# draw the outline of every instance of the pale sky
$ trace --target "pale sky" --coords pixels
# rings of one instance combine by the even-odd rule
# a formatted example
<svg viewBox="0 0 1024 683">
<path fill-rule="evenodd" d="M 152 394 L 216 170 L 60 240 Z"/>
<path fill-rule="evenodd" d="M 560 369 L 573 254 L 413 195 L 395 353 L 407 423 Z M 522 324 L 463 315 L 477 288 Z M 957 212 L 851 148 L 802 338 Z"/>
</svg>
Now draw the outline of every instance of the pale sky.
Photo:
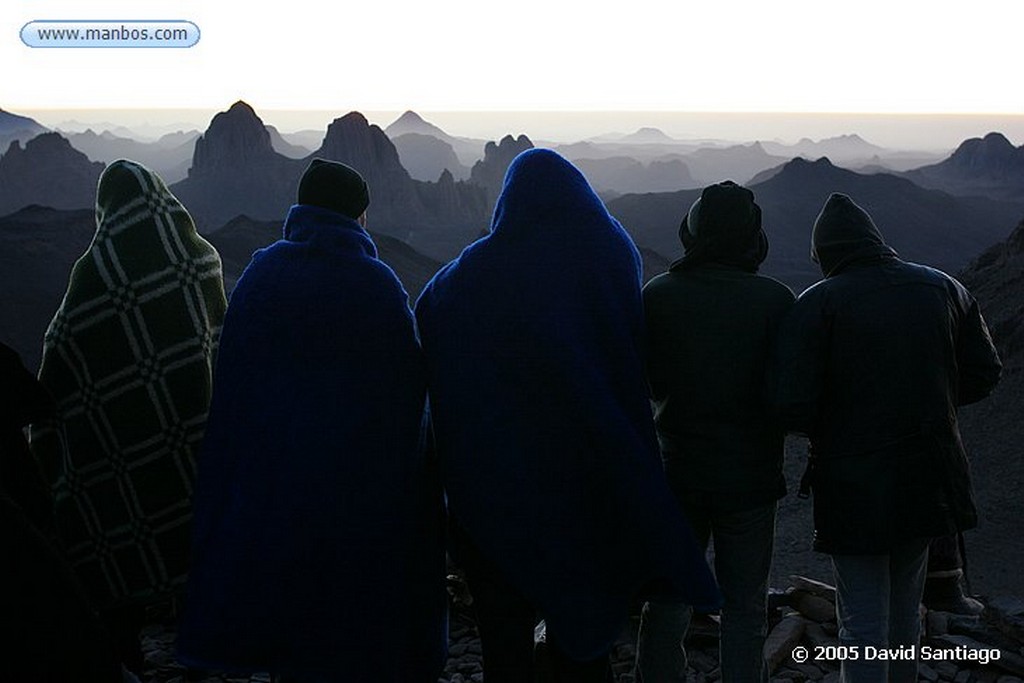
<svg viewBox="0 0 1024 683">
<path fill-rule="evenodd" d="M 270 3 L 183 0 L 0 0 L 0 107 L 12 111 L 57 108 L 193 108 L 219 110 L 242 98 L 259 110 L 306 109 L 338 111 L 577 110 L 1024 113 L 1024 90 L 1021 85 L 1020 29 L 1024 24 L 1023 0 L 862 0 L 856 3 L 831 0 L 768 0 L 746 1 L 633 0 L 606 5 L 574 0 L 521 0 L 506 4 L 474 0 L 324 2 L 320 0 L 288 0 L 269 12 Z M 197 46 L 184 49 L 43 49 L 24 46 L 18 34 L 27 21 L 58 20 L 184 19 L 194 22 L 202 32 Z"/>
</svg>

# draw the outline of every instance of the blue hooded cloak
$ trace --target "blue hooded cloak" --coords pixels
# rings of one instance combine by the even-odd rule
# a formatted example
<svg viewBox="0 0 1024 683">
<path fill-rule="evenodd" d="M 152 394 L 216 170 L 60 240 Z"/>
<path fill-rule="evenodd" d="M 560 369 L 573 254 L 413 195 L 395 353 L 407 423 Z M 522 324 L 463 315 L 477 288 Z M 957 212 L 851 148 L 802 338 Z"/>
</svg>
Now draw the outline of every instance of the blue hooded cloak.
<svg viewBox="0 0 1024 683">
<path fill-rule="evenodd" d="M 716 606 L 719 596 L 709 570 L 664 480 L 643 371 L 642 342 L 641 260 L 636 247 L 575 167 L 551 150 L 533 149 L 520 154 L 508 169 L 488 235 L 468 247 L 432 279 L 415 306 L 427 362 L 432 416 L 450 509 L 480 549 L 542 614 L 552 635 L 570 657 L 586 661 L 605 655 L 624 625 L 630 601 L 642 588 L 656 586 L 693 605 Z"/>
<path fill-rule="evenodd" d="M 186 608 L 179 634 L 179 658 L 192 666 L 235 671 L 271 671 L 309 681 L 336 680 L 341 670 L 350 680 L 425 681 L 438 676 L 446 654 L 446 604 L 441 485 L 423 450 L 425 372 L 406 293 L 391 269 L 378 260 L 375 245 L 358 223 L 339 213 L 309 205 L 295 205 L 285 220 L 284 239 L 256 253 L 231 295 L 215 371 L 213 401 L 200 458 L 192 563 Z"/>
</svg>

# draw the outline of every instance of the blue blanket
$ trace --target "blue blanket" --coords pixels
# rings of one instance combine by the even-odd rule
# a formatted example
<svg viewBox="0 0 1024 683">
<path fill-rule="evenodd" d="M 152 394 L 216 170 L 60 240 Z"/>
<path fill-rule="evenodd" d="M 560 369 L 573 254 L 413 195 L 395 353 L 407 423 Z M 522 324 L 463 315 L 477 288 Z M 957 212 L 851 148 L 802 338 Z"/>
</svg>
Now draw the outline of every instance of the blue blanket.
<svg viewBox="0 0 1024 683">
<path fill-rule="evenodd" d="M 425 372 L 406 293 L 390 268 L 379 261 L 373 241 L 358 223 L 334 212 L 307 205 L 293 206 L 284 226 L 284 239 L 256 253 L 230 298 L 215 373 L 213 402 L 201 455 L 195 514 L 194 556 L 179 644 L 179 658 L 194 666 L 241 671 L 272 671 L 308 681 L 346 680 L 423 681 L 435 679 L 444 663 L 446 639 L 441 485 L 422 448 Z"/>
<path fill-rule="evenodd" d="M 511 165 L 495 209 L 491 233 L 468 247 L 429 282 L 415 307 L 427 363 L 434 426 L 450 509 L 478 546 L 538 609 L 563 651 L 583 661 L 605 655 L 625 622 L 629 601 L 644 587 L 657 587 L 697 606 L 716 606 L 719 596 L 709 570 L 664 480 L 643 373 L 642 344 L 641 261 L 635 246 L 575 167 L 551 150 L 524 151 Z"/>
</svg>

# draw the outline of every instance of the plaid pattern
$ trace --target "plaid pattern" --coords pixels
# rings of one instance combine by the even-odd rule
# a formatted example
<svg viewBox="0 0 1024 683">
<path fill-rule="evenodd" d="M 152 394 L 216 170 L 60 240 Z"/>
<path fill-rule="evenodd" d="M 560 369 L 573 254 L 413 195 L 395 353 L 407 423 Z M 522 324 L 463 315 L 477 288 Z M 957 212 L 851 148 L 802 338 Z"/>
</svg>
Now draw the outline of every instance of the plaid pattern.
<svg viewBox="0 0 1024 683">
<path fill-rule="evenodd" d="M 157 175 L 134 162 L 116 161 L 100 178 L 97 201 L 97 232 L 90 247 L 73 268 L 67 293 L 46 334 L 40 379 L 58 401 L 59 427 L 35 431 L 33 445 L 55 494 L 58 524 L 71 562 L 100 607 L 158 599 L 182 586 L 186 577 L 196 451 L 202 438 L 210 399 L 212 358 L 226 306 L 220 258 L 212 246 L 198 235 L 190 216 Z"/>
</svg>

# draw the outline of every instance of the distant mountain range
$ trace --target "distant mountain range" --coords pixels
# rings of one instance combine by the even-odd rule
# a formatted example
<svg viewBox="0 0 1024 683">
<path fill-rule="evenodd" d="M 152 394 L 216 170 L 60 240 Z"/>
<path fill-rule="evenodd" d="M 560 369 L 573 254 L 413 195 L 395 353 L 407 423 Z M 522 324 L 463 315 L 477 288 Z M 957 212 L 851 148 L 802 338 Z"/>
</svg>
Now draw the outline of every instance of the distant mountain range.
<svg viewBox="0 0 1024 683">
<path fill-rule="evenodd" d="M 461 165 L 469 167 L 481 159 L 486 140 L 455 136 L 449 134 L 437 126 L 426 121 L 418 114 L 412 111 L 407 111 L 384 129 L 385 134 L 393 141 L 402 136 L 413 134 L 429 136 L 442 141 L 451 147 Z"/>
<path fill-rule="evenodd" d="M 988 246 L 1003 239 L 1024 215 L 1024 202 L 1006 202 L 982 198 L 955 197 L 942 192 L 920 188 L 907 179 L 887 174 L 865 175 L 839 168 L 824 158 L 814 162 L 798 159 L 788 162 L 764 181 L 749 185 L 763 211 L 765 228 L 770 241 L 770 251 L 763 270 L 781 279 L 798 291 L 820 278 L 818 266 L 810 261 L 810 234 L 814 220 L 831 192 L 846 192 L 871 214 L 888 242 L 904 257 L 955 273 Z M 622 196 L 607 203 L 610 212 L 621 220 L 639 244 L 670 258 L 677 258 L 683 253 L 676 234 L 681 218 L 700 194 L 699 189 L 678 192 Z"/>
<path fill-rule="evenodd" d="M 270 132 L 249 105 L 239 102 L 215 116 L 206 132 L 198 139 L 188 178 L 171 187 L 187 206 L 205 233 L 242 214 L 256 220 L 282 220 L 294 200 L 299 178 L 313 156 L 347 163 L 361 172 L 370 186 L 371 203 L 367 213 L 371 229 L 400 239 L 435 258 L 451 258 L 478 233 L 490 212 L 483 188 L 455 180 L 451 173 L 443 173 L 431 183 L 414 180 L 403 166 L 394 145 L 377 125 L 370 125 L 360 113 L 353 112 L 330 123 L 319 148 L 303 159 L 288 158 L 274 150 Z"/>
<path fill-rule="evenodd" d="M 751 185 L 758 194 L 774 237 L 767 268 L 799 287 L 815 279 L 816 271 L 806 258 L 809 228 L 828 191 L 846 191 L 875 212 L 897 248 L 922 261 L 954 270 L 1007 233 L 1019 218 L 1024 183 L 1023 148 L 1015 148 L 998 133 L 963 143 L 950 158 L 899 178 L 890 173 L 855 173 L 825 161 L 788 160 L 771 152 L 808 153 L 828 149 L 847 155 L 879 154 L 880 148 L 853 134 L 819 141 L 803 140 L 788 148 L 767 142 L 738 145 L 702 146 L 674 140 L 657 129 L 643 129 L 611 142 L 595 140 L 557 147 L 559 151 L 575 161 L 644 246 L 669 261 L 680 253 L 675 233 L 679 218 L 701 186 L 727 177 Z M 281 221 L 293 201 L 298 179 L 313 155 L 343 161 L 361 170 L 371 186 L 370 228 L 403 241 L 430 258 L 445 261 L 486 230 L 508 164 L 518 153 L 534 145 L 527 135 L 509 136 L 483 144 L 471 169 L 461 164 L 451 141 L 467 143 L 408 111 L 387 127 L 394 140 L 356 111 L 334 120 L 320 137 L 319 146 L 310 153 L 264 123 L 248 104 L 238 102 L 215 116 L 201 136 L 185 133 L 149 143 L 129 141 L 107 132 L 74 134 L 79 146 L 113 153 L 119 150 L 136 157 L 163 147 L 180 156 L 189 145 L 195 147 L 186 177 L 172 185 L 206 234 L 243 215 L 254 221 Z M 91 208 L 100 165 L 92 163 L 59 136 L 51 133 L 14 147 L 0 159 L 0 216 L 32 203 L 63 208 Z M 428 182 L 411 176 L 403 149 L 424 163 L 416 173 Z M 920 187 L 916 182 L 945 189 L 946 193 Z M 5 113 L 7 122 L 21 120 Z"/>
<path fill-rule="evenodd" d="M 154 142 L 142 142 L 134 139 L 118 136 L 108 131 L 97 133 L 90 129 L 80 133 L 65 133 L 64 135 L 74 148 L 84 153 L 90 160 L 106 164 L 121 158 L 131 159 L 139 162 L 154 170 L 168 183 L 173 183 L 187 176 L 187 172 L 192 160 L 195 141 L 199 136 L 199 132 L 192 130 L 166 134 Z"/>
<path fill-rule="evenodd" d="M 11 113 L 0 109 L 0 151 L 7 149 L 13 141 L 19 141 L 23 143 L 36 136 L 49 130 L 31 118 Z"/>
<path fill-rule="evenodd" d="M 92 209 L 65 211 L 32 205 L 0 219 L 0 340 L 17 350 L 28 368 L 35 370 L 40 360 L 44 333 L 66 291 L 72 265 L 84 253 L 95 232 L 95 213 Z"/>
<path fill-rule="evenodd" d="M 22 145 L 19 141 L 12 142 L 0 159 L 0 216 L 13 212 L 25 206 L 35 204 L 62 209 L 86 208 L 95 206 L 95 195 L 98 178 L 104 167 L 102 163 L 91 162 L 82 152 L 74 149 L 68 141 L 58 133 L 46 132 L 32 138 Z"/>
<path fill-rule="evenodd" d="M 1024 198 L 1024 146 L 1014 147 L 1006 137 L 999 133 L 990 133 L 982 138 L 974 138 L 964 141 L 950 157 L 938 163 L 906 172 L 904 176 L 924 187 L 939 189 L 956 195 L 982 195 L 998 199 L 1017 200 Z"/>
</svg>

